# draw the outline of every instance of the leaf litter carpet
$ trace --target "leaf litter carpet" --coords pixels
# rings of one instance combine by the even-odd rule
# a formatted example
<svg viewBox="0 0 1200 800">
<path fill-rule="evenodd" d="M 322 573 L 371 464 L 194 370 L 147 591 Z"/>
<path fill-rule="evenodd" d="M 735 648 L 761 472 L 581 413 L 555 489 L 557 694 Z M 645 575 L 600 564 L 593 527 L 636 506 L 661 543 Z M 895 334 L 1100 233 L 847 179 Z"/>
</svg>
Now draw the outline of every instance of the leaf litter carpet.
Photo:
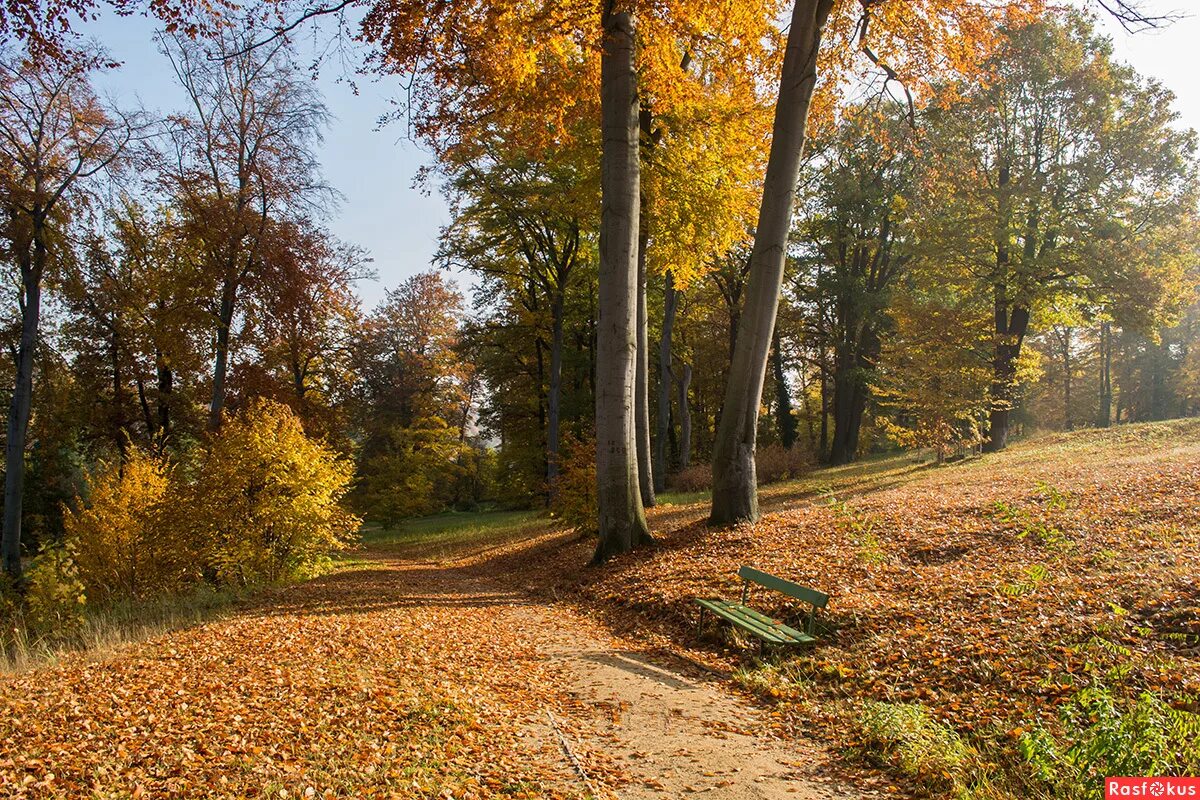
<svg viewBox="0 0 1200 800">
<path fill-rule="evenodd" d="M 97 659 L 72 654 L 55 666 L 0 678 L 0 797 L 40 798 L 391 797 L 551 797 L 853 798 L 865 796 L 837 778 L 830 757 L 815 746 L 773 738 L 767 719 L 694 665 L 651 656 L 568 608 L 500 587 L 463 570 L 371 559 L 356 567 L 309 583 L 268 593 L 229 618 L 172 633 Z"/>
</svg>

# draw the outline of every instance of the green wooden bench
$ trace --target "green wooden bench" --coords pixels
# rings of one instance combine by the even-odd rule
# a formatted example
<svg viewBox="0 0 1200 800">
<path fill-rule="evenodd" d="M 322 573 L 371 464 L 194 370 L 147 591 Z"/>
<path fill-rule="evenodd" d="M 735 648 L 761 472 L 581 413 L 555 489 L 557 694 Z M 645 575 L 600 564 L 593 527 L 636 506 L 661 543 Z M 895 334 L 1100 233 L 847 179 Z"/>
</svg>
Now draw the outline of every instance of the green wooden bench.
<svg viewBox="0 0 1200 800">
<path fill-rule="evenodd" d="M 699 612 L 699 624 L 702 629 L 706 610 L 758 638 L 762 644 L 783 645 L 798 645 L 816 642 L 816 612 L 826 607 L 829 599 L 828 595 L 748 566 L 742 566 L 737 573 L 744 583 L 740 602 L 698 598 Z M 752 583 L 778 592 L 811 605 L 803 632 L 751 608 L 747 604 Z"/>
</svg>

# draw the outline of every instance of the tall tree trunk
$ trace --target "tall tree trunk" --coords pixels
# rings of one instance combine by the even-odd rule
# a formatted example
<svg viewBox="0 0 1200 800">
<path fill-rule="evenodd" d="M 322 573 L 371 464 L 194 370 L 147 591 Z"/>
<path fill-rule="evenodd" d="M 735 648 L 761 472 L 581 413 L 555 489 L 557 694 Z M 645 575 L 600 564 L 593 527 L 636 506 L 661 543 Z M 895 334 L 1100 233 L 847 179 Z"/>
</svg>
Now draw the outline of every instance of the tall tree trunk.
<svg viewBox="0 0 1200 800">
<path fill-rule="evenodd" d="M 680 424 L 679 449 L 679 464 L 681 469 L 689 468 L 692 443 L 692 418 L 689 400 L 689 392 L 692 375 L 692 365 L 684 363 L 681 367 L 677 383 L 677 402 L 679 410 Z"/>
<path fill-rule="evenodd" d="M 634 402 L 637 353 L 638 238 L 640 203 L 639 120 L 634 50 L 636 34 L 635 18 L 629 13 L 614 13 L 611 0 L 603 11 L 604 44 L 601 59 L 602 153 L 602 213 L 600 244 L 596 398 L 597 488 L 599 539 L 592 563 L 602 563 L 614 555 L 651 541 L 645 518 L 639 486 Z"/>
<path fill-rule="evenodd" d="M 713 492 L 711 520 L 719 525 L 758 518 L 755 464 L 754 460 L 758 413 L 783 277 L 786 252 L 806 132 L 807 117 L 817 76 L 817 58 L 823 30 L 834 0 L 797 0 L 794 6 L 783 65 L 766 176 L 734 358 L 730 371 L 713 454 Z"/>
<path fill-rule="evenodd" d="M 7 425 L 5 487 L 2 536 L 0 540 L 0 552 L 5 572 L 17 583 L 21 578 L 21 537 L 25 467 L 25 449 L 31 410 L 34 360 L 39 335 L 41 282 L 47 258 L 47 252 L 42 236 L 34 233 L 32 263 L 26 261 L 21 270 L 21 334 L 16 357 L 16 373 Z"/>
<path fill-rule="evenodd" d="M 1072 328 L 1066 327 L 1063 332 L 1064 403 L 1064 424 L 1065 430 L 1073 430 L 1074 426 L 1072 411 L 1072 399 L 1071 395 L 1072 387 L 1072 355 L 1071 351 L 1072 335 Z"/>
<path fill-rule="evenodd" d="M 643 506 L 649 508 L 655 505 L 649 413 L 649 385 L 646 252 L 648 244 L 647 230 L 640 219 L 639 226 L 637 267 L 637 316 L 636 320 L 637 349 L 635 385 L 635 420 L 639 485 Z"/>
<path fill-rule="evenodd" d="M 1105 429 L 1111 425 L 1112 411 L 1112 382 L 1111 377 L 1112 355 L 1112 335 L 1110 322 L 1104 320 L 1100 327 L 1100 356 L 1099 405 L 1097 419 L 1098 426 Z"/>
<path fill-rule="evenodd" d="M 231 328 L 234 313 L 236 296 L 236 285 L 228 279 L 223 286 L 219 310 L 215 361 L 208 427 L 209 432 L 216 432 L 221 425 L 226 396 L 226 381 L 228 366 Z"/>
<path fill-rule="evenodd" d="M 1030 313 L 1028 309 L 1015 305 L 1009 314 L 1004 286 L 996 286 L 996 336 L 993 359 L 993 376 L 990 390 L 989 437 L 983 448 L 984 452 L 1001 452 L 1007 445 L 1011 412 L 1015 404 L 1016 364 L 1028 326 Z"/>
<path fill-rule="evenodd" d="M 552 335 L 548 399 L 547 438 L 547 468 L 546 475 L 551 495 L 555 494 L 555 483 L 559 474 L 560 444 L 561 394 L 563 345 L 563 317 L 564 299 L 560 291 L 555 296 L 551 305 L 552 325 Z"/>
<path fill-rule="evenodd" d="M 834 417 L 834 430 L 830 453 L 830 463 L 835 466 L 851 463 L 857 459 L 862 424 L 870 394 L 869 376 L 878 360 L 883 344 L 871 326 L 865 326 L 858 338 L 850 343 L 847 352 L 847 360 L 837 362 L 833 403 Z"/>
<path fill-rule="evenodd" d="M 173 371 L 160 352 L 156 358 L 157 384 L 157 427 L 156 436 L 157 446 L 161 453 L 171 432 L 171 403 L 174 381 Z"/>
<path fill-rule="evenodd" d="M 1168 418 L 1168 395 L 1166 381 L 1168 365 L 1170 359 L 1169 344 L 1164 338 L 1156 344 L 1152 343 L 1150 355 L 1151 367 L 1150 420 L 1155 421 L 1161 421 Z"/>
<path fill-rule="evenodd" d="M 847 360 L 847 355 L 840 346 L 839 352 L 835 358 L 832 405 L 833 415 L 833 433 L 829 453 L 829 463 L 834 466 L 844 465 L 854 460 L 854 454 L 850 446 L 854 421 L 854 405 L 856 390 L 856 378 L 852 366 Z"/>
<path fill-rule="evenodd" d="M 797 424 L 789 386 L 787 380 L 785 367 L 780 345 L 780 337 L 777 329 L 773 338 L 772 357 L 776 395 L 776 422 L 781 444 L 786 449 L 791 449 L 795 444 L 797 437 Z"/>
<path fill-rule="evenodd" d="M 118 453 L 118 473 L 122 474 L 128 459 L 127 424 L 125 419 L 124 398 L 124 381 L 120 361 L 121 341 L 117 322 L 114 317 L 111 322 L 110 363 L 113 391 L 113 406 L 111 418 L 113 439 Z"/>
<path fill-rule="evenodd" d="M 671 365 L 673 329 L 677 306 L 677 293 L 675 289 L 673 276 L 669 271 L 664 277 L 663 300 L 663 321 L 659 343 L 659 378 L 657 404 L 657 427 L 654 448 L 654 487 L 656 492 L 665 492 L 668 461 L 668 442 L 672 428 L 671 423 L 671 391 L 673 380 Z"/>
<path fill-rule="evenodd" d="M 827 371 L 822 363 L 820 370 L 820 429 L 818 447 L 818 452 L 822 454 L 829 452 L 829 386 L 829 380 Z"/>
</svg>

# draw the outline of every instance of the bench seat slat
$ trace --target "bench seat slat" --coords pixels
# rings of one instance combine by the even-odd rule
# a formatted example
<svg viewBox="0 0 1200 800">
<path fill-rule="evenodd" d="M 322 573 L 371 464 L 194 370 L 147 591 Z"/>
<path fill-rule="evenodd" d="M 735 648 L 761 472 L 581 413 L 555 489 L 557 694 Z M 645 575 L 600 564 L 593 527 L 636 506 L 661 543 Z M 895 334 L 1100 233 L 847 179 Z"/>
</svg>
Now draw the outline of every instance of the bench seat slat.
<svg viewBox="0 0 1200 800">
<path fill-rule="evenodd" d="M 698 599 L 697 604 L 766 641 L 776 644 L 801 644 L 816 641 L 813 637 L 792 628 L 742 604 L 716 599 Z"/>
</svg>

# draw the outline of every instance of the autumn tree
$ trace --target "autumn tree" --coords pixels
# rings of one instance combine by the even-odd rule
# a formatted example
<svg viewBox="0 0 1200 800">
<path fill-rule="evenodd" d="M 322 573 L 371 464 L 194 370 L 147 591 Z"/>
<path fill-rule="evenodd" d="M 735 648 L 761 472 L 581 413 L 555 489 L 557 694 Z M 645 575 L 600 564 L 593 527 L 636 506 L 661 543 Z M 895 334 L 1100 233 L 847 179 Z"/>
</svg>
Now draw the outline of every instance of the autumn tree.
<svg viewBox="0 0 1200 800">
<path fill-rule="evenodd" d="M 1006 30 L 1004 42 L 988 66 L 990 77 L 986 84 L 960 82 L 945 90 L 953 100 L 933 114 L 931 125 L 941 189 L 931 193 L 940 209 L 929 241 L 941 244 L 938 259 L 975 274 L 991 298 L 994 337 L 987 450 L 998 451 L 1007 444 L 1010 416 L 1016 404 L 1017 367 L 1027 333 L 1037 325 L 1032 316 L 1060 296 L 1099 297 L 1137 280 L 1132 303 L 1157 307 L 1172 281 L 1169 260 L 1143 270 L 1138 261 L 1100 258 L 1097 251 L 1110 248 L 1119 253 L 1150 246 L 1155 231 L 1193 202 L 1193 134 L 1179 131 L 1170 93 L 1112 60 L 1110 43 L 1097 37 L 1085 17 L 1070 14 Z"/>
<path fill-rule="evenodd" d="M 357 247 L 341 242 L 309 218 L 287 219 L 271 224 L 262 253 L 261 270 L 250 283 L 242 337 L 244 349 L 255 357 L 238 366 L 231 387 L 239 396 L 268 396 L 291 407 L 304 422 L 309 433 L 346 444 L 347 414 L 357 376 L 353 346 L 361 320 L 360 302 L 355 291 L 357 282 L 372 276 L 367 255 Z"/>
<path fill-rule="evenodd" d="M 640 495 L 637 441 L 633 411 L 637 373 L 638 314 L 637 245 L 640 213 L 640 92 L 656 116 L 669 111 L 676 87 L 705 80 L 679 67 L 690 52 L 702 63 L 724 50 L 759 52 L 774 39 L 769 32 L 776 8 L 772 2 L 717 9 L 706 3 L 604 5 L 599 11 L 587 3 L 513 4 L 496 0 L 434 6 L 401 0 L 374 3 L 363 22 L 363 37 L 376 46 L 376 65 L 383 71 L 414 76 L 415 88 L 405 109 L 418 135 L 440 154 L 471 138 L 478 122 L 499 117 L 537 119 L 535 129 L 552 138 L 581 106 L 599 106 L 608 126 L 629 124 L 616 141 L 604 136 L 599 307 L 597 429 L 601 546 L 597 553 L 600 560 L 646 539 L 640 496 L 632 502 L 624 485 L 630 479 Z M 632 235 L 634 261 L 625 264 L 625 240 Z M 632 311 L 627 332 L 624 299 L 627 290 Z M 624 272 L 625 266 L 633 270 L 633 286 L 626 290 Z M 626 383 L 626 357 L 633 374 Z M 629 59 L 616 69 L 613 58 Z M 596 80 L 608 64 L 607 79 Z"/>
<path fill-rule="evenodd" d="M 442 510 L 454 500 L 459 481 L 468 470 L 471 445 L 469 438 L 475 387 L 471 368 L 463 363 L 458 350 L 464 298 L 435 271 L 415 275 L 392 290 L 364 322 L 353 354 L 358 373 L 356 425 L 360 432 L 358 503 L 368 515 L 388 523 L 407 517 Z"/>
<path fill-rule="evenodd" d="M 203 46 L 177 35 L 162 38 L 163 49 L 191 105 L 190 111 L 171 120 L 171 149 L 163 186 L 186 221 L 189 236 L 198 243 L 212 294 L 210 312 L 216 340 L 208 428 L 218 429 L 225 401 L 234 327 L 248 281 L 262 272 L 272 224 L 322 209 L 329 193 L 320 183 L 314 149 L 319 142 L 328 115 L 312 83 L 299 73 L 283 38 L 259 47 L 250 47 L 256 34 L 253 27 L 241 33 L 226 31 Z"/>
<path fill-rule="evenodd" d="M 24 492 L 26 436 L 30 420 L 35 356 L 37 352 L 44 282 L 67 254 L 67 226 L 85 203 L 84 185 L 91 178 L 116 165 L 125 148 L 140 128 L 134 119 L 106 107 L 95 94 L 88 79 L 96 58 L 64 60 L 22 58 L 6 51 L 0 58 L 0 203 L 4 211 L 3 230 L 5 262 L 14 270 L 21 331 L 15 354 L 15 382 L 10 401 L 6 443 L 6 474 L 2 547 L 5 572 L 20 579 L 22 497 Z"/>
<path fill-rule="evenodd" d="M 889 310 L 892 292 L 912 259 L 910 205 L 915 155 L 910 124 L 896 112 L 881 111 L 870 105 L 850 110 L 834 135 L 816 145 L 820 151 L 801 196 L 801 222 L 796 233 L 799 273 L 791 284 L 806 310 L 808 330 L 816 334 L 814 343 L 831 351 L 833 432 L 830 450 L 825 455 L 834 466 L 856 459 L 860 431 L 870 396 L 872 379 L 891 320 Z"/>
<path fill-rule="evenodd" d="M 105 209 L 96 227 L 87 232 L 78 254 L 65 265 L 57 282 L 66 312 L 63 327 L 80 391 L 93 415 L 90 429 L 110 441 L 123 463 L 128 443 L 144 446 L 163 454 L 182 418 L 185 432 L 195 432 L 191 422 L 191 390 L 205 370 L 202 357 L 204 324 L 199 266 L 194 249 L 174 224 L 174 216 L 162 208 L 150 210 L 124 193 Z"/>
<path fill-rule="evenodd" d="M 563 373 L 568 297 L 583 270 L 593 268 L 595 257 L 596 201 L 598 178 L 590 133 L 586 129 L 570 144 L 537 153 L 523 149 L 503 132 L 481 137 L 471 148 L 460 147 L 445 161 L 453 221 L 443 232 L 438 258 L 443 267 L 467 269 L 483 276 L 502 293 L 484 295 L 504 303 L 514 299 L 531 318 L 538 398 L 545 397 L 544 478 L 551 493 L 558 474 L 562 420 Z M 539 315 L 546 317 L 548 325 L 537 324 Z"/>
</svg>

